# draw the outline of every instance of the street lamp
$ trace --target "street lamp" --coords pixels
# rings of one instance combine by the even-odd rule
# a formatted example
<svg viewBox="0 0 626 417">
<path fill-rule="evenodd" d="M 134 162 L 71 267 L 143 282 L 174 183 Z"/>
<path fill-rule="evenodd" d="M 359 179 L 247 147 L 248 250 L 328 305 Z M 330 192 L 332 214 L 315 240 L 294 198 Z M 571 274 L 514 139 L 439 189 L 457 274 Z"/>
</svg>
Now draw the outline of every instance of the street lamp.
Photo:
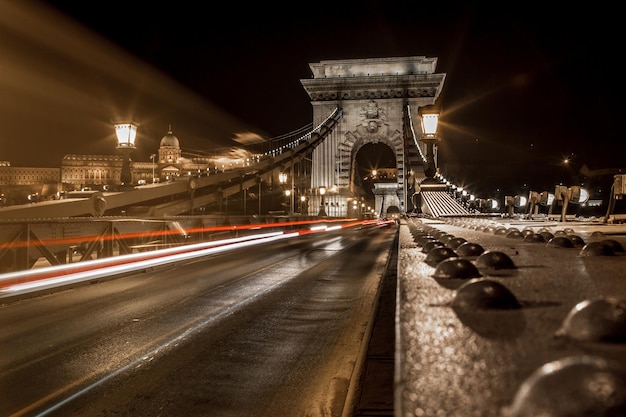
<svg viewBox="0 0 626 417">
<path fill-rule="evenodd" d="M 285 189 L 285 195 L 287 199 L 288 210 L 287 211 L 288 214 L 291 214 L 291 190 L 287 189 L 286 191 Z"/>
<path fill-rule="evenodd" d="M 551 215 L 553 207 L 557 204 L 562 205 L 561 216 L 561 222 L 567 222 L 566 216 L 569 203 L 582 204 L 589 200 L 589 194 L 587 190 L 578 186 L 574 186 L 568 187 L 560 185 L 555 186 L 555 197 L 549 211 L 549 215 Z"/>
<path fill-rule="evenodd" d="M 319 187 L 319 192 L 321 196 L 320 208 L 318 214 L 319 217 L 327 217 L 327 214 L 325 210 L 325 198 L 326 188 L 324 187 Z"/>
<path fill-rule="evenodd" d="M 304 212 L 304 205 L 306 200 L 306 196 L 302 195 L 300 197 L 300 212 L 302 215 L 306 214 L 308 214 Z"/>
<path fill-rule="evenodd" d="M 283 199 L 283 203 L 281 203 L 285 205 L 286 208 L 287 204 L 285 201 L 289 196 L 286 192 L 285 189 L 285 183 L 286 185 L 288 179 L 288 175 L 286 173 L 282 172 L 280 172 L 279 175 L 279 184 L 280 182 L 282 188 L 285 193 L 285 197 L 287 197 Z"/>
<path fill-rule="evenodd" d="M 421 141 L 425 144 L 427 149 L 426 164 L 424 168 L 425 176 L 430 179 L 434 177 L 437 171 L 434 153 L 434 147 L 436 143 L 438 143 L 440 139 L 437 130 L 439 113 L 431 110 L 423 110 L 421 114 L 421 120 L 422 134 Z"/>
<path fill-rule="evenodd" d="M 155 176 L 155 159 L 157 155 L 155 154 L 151 154 L 150 158 L 152 162 L 152 183 L 154 184 L 156 179 Z"/>
<path fill-rule="evenodd" d="M 124 123 L 116 123 L 115 127 L 118 144 L 117 145 L 117 149 L 123 154 L 122 169 L 120 179 L 122 186 L 126 186 L 132 183 L 132 175 L 130 169 L 130 154 L 135 148 L 135 142 L 138 124 L 126 122 Z"/>
</svg>

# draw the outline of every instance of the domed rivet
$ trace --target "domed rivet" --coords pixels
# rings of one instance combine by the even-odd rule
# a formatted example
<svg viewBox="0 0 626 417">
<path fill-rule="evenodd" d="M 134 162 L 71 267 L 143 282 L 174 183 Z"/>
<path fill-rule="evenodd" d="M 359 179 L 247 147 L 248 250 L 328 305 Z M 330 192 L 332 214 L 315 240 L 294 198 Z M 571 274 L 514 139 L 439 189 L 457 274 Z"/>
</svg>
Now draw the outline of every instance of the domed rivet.
<svg viewBox="0 0 626 417">
<path fill-rule="evenodd" d="M 599 231 L 595 231 L 591 234 L 590 238 L 595 239 L 604 239 L 606 235 L 603 232 Z"/>
<path fill-rule="evenodd" d="M 460 245 L 456 248 L 456 252 L 459 256 L 470 257 L 474 256 L 478 256 L 485 252 L 484 248 L 480 245 L 476 243 L 466 242 Z"/>
<path fill-rule="evenodd" d="M 521 231 L 517 230 L 510 230 L 512 231 L 508 231 L 506 235 L 506 238 L 514 238 L 521 239 L 524 237 Z"/>
<path fill-rule="evenodd" d="M 545 243 L 546 241 L 543 235 L 536 233 L 532 233 L 524 237 L 524 242 L 537 243 Z"/>
<path fill-rule="evenodd" d="M 516 309 L 521 307 L 520 303 L 512 292 L 504 285 L 499 282 L 488 279 L 473 279 L 458 288 L 452 303 L 452 307 L 458 309 Z"/>
<path fill-rule="evenodd" d="M 582 355 L 568 357 L 547 363 L 536 370 L 520 385 L 513 399 L 511 406 L 503 408 L 504 414 L 508 417 L 550 416 L 610 416 L 623 415 L 622 411 L 626 406 L 626 369 L 618 362 L 595 356 Z"/>
<path fill-rule="evenodd" d="M 538 235 L 539 234 L 543 236 L 545 241 L 548 242 L 555 237 L 551 232 L 547 231 L 538 231 Z"/>
<path fill-rule="evenodd" d="M 438 264 L 432 277 L 439 278 L 458 278 L 463 279 L 476 278 L 481 276 L 480 272 L 472 262 L 468 260 L 459 258 L 451 258 L 443 261 Z"/>
<path fill-rule="evenodd" d="M 585 245 L 585 241 L 580 236 L 572 234 L 571 234 L 567 236 L 572 242 L 575 247 L 581 247 Z"/>
<path fill-rule="evenodd" d="M 428 243 L 433 241 L 437 241 L 438 240 L 431 235 L 426 235 L 420 237 L 415 240 L 416 242 L 419 246 L 423 246 Z"/>
<path fill-rule="evenodd" d="M 444 247 L 446 246 L 442 243 L 436 240 L 433 240 L 423 245 L 422 252 L 425 253 L 429 253 L 432 249 L 440 247 Z"/>
<path fill-rule="evenodd" d="M 499 269 L 514 269 L 516 268 L 511 258 L 506 254 L 502 252 L 496 251 L 486 251 L 476 259 L 476 264 L 478 268 Z"/>
<path fill-rule="evenodd" d="M 611 247 L 607 244 L 600 241 L 594 241 L 596 242 L 591 242 L 585 245 L 580 251 L 579 255 L 584 257 L 589 256 L 612 256 L 616 254 Z"/>
<path fill-rule="evenodd" d="M 563 336 L 573 340 L 585 342 L 601 342 L 622 343 L 626 342 L 626 299 L 622 299 L 615 297 L 606 297 L 593 300 L 586 300 L 579 303 L 570 310 L 561 327 L 556 333 L 557 336 Z"/>
<path fill-rule="evenodd" d="M 601 242 L 609 246 L 616 254 L 619 253 L 624 253 L 625 251 L 624 247 L 617 241 L 613 239 L 603 239 Z"/>
<path fill-rule="evenodd" d="M 446 242 L 446 246 L 452 249 L 456 249 L 462 244 L 466 242 L 467 242 L 467 240 L 461 237 L 454 237 Z"/>
<path fill-rule="evenodd" d="M 443 246 L 441 247 L 436 247 L 429 251 L 426 257 L 425 262 L 430 266 L 435 267 L 442 261 L 449 258 L 454 257 L 458 257 L 458 256 L 453 249 Z"/>
<path fill-rule="evenodd" d="M 560 248 L 572 248 L 575 246 L 572 242 L 568 237 L 564 236 L 556 236 L 551 239 L 547 242 L 547 247 Z"/>
</svg>

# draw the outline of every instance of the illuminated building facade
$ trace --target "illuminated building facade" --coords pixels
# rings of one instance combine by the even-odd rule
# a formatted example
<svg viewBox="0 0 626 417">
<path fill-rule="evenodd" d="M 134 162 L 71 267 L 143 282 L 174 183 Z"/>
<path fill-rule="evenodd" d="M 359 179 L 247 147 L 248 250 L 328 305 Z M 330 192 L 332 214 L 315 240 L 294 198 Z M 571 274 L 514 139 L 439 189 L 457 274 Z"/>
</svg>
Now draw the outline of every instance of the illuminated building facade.
<svg viewBox="0 0 626 417">
<path fill-rule="evenodd" d="M 86 188 L 97 190 L 113 189 L 119 185 L 123 159 L 123 155 L 91 155 L 69 154 L 64 156 L 60 168 L 18 167 L 11 166 L 10 161 L 0 161 L 0 192 L 2 205 L 22 204 L 30 202 L 29 196 L 37 195 L 39 199 L 50 199 L 57 198 L 61 192 L 79 190 Z M 153 182 L 172 180 L 180 176 L 207 175 L 215 171 L 228 169 L 238 161 L 228 156 L 205 156 L 195 155 L 191 158 L 184 157 L 179 141 L 170 128 L 167 133 L 161 140 L 158 152 L 158 160 L 145 161 L 130 161 L 132 183 L 136 185 L 149 184 Z M 244 154 L 237 156 L 246 158 Z"/>
</svg>

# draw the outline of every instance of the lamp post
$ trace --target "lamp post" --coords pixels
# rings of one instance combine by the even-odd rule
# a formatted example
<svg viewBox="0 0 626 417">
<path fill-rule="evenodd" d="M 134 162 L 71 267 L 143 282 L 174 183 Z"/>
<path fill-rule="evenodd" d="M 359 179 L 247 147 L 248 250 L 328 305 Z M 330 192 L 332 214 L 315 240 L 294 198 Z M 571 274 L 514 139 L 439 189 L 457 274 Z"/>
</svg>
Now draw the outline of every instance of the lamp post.
<svg viewBox="0 0 626 417">
<path fill-rule="evenodd" d="M 261 192 L 262 190 L 262 180 L 260 176 L 256 176 L 256 181 L 258 185 L 258 215 L 260 216 L 262 212 L 262 196 Z"/>
<path fill-rule="evenodd" d="M 320 208 L 318 214 L 319 217 L 327 217 L 327 214 L 325 210 L 325 198 L 326 188 L 324 187 L 320 187 L 319 189 L 320 197 L 321 195 Z"/>
<path fill-rule="evenodd" d="M 150 158 L 152 162 L 152 183 L 154 184 L 156 179 L 155 176 L 155 159 L 157 155 L 155 154 L 151 154 Z"/>
<path fill-rule="evenodd" d="M 287 210 L 287 212 L 290 216 L 292 211 L 291 206 L 291 190 L 287 189 L 286 191 L 285 189 L 285 194 L 287 201 L 286 205 L 287 204 L 288 205 Z"/>
<path fill-rule="evenodd" d="M 117 148 L 123 155 L 122 167 L 120 181 L 123 187 L 125 186 L 132 185 L 132 175 L 130 169 L 130 154 L 135 148 L 135 143 L 138 124 L 125 122 L 124 123 L 115 123 L 115 129 L 118 143 Z"/>
<path fill-rule="evenodd" d="M 440 141 L 437 130 L 439 113 L 431 111 L 422 111 L 421 118 L 422 136 L 421 140 L 426 146 L 427 153 L 426 158 L 426 164 L 424 170 L 425 176 L 429 179 L 434 179 L 437 169 L 434 154 L 434 145 Z"/>
<path fill-rule="evenodd" d="M 304 212 L 304 205 L 306 200 L 306 196 L 302 195 L 300 197 L 300 211 L 301 215 L 307 214 L 309 214 Z"/>
<path fill-rule="evenodd" d="M 283 199 L 283 203 L 281 203 L 285 205 L 286 208 L 287 204 L 287 203 L 284 202 L 288 196 L 286 193 L 285 189 L 285 185 L 287 181 L 288 177 L 286 173 L 282 172 L 280 172 L 279 175 L 279 182 L 281 185 L 281 189 L 282 187 L 284 195 Z"/>
</svg>

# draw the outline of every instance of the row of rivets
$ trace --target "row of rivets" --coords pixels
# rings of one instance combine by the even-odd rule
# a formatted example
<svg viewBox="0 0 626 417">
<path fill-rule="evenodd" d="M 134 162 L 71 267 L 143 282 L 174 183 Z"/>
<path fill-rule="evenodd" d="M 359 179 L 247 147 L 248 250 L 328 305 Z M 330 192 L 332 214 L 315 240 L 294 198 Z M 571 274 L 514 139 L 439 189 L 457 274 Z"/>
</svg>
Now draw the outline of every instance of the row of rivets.
<svg viewBox="0 0 626 417">
<path fill-rule="evenodd" d="M 561 417 L 578 415 L 609 416 L 626 415 L 626 370 L 623 365 L 598 357 L 583 355 L 568 357 L 545 364 L 522 383 L 509 407 L 504 410 L 507 417 L 522 417 L 547 416 Z M 457 311 L 520 309 L 521 304 L 510 290 L 500 282 L 482 277 L 479 270 L 495 271 L 515 269 L 515 265 L 508 255 L 495 251 L 486 251 L 480 245 L 471 243 L 426 226 L 420 228 L 408 222 L 413 238 L 427 255 L 425 261 L 430 266 L 435 268 L 434 278 L 453 278 L 470 279 L 456 290 L 451 306 Z M 570 310 L 556 336 L 583 342 L 626 343 L 626 300 L 613 297 L 595 299 L 582 301 Z M 588 243 L 568 229 L 552 234 L 549 230 L 541 229 L 535 234 L 531 229 L 519 230 L 510 230 L 501 226 L 471 227 L 476 230 L 534 243 L 546 243 L 546 247 L 559 248 L 583 247 L 578 256 L 611 256 L 624 253 L 624 249 L 619 242 L 597 233 L 590 235 L 595 241 Z M 474 263 L 467 258 L 476 258 Z"/>
</svg>

